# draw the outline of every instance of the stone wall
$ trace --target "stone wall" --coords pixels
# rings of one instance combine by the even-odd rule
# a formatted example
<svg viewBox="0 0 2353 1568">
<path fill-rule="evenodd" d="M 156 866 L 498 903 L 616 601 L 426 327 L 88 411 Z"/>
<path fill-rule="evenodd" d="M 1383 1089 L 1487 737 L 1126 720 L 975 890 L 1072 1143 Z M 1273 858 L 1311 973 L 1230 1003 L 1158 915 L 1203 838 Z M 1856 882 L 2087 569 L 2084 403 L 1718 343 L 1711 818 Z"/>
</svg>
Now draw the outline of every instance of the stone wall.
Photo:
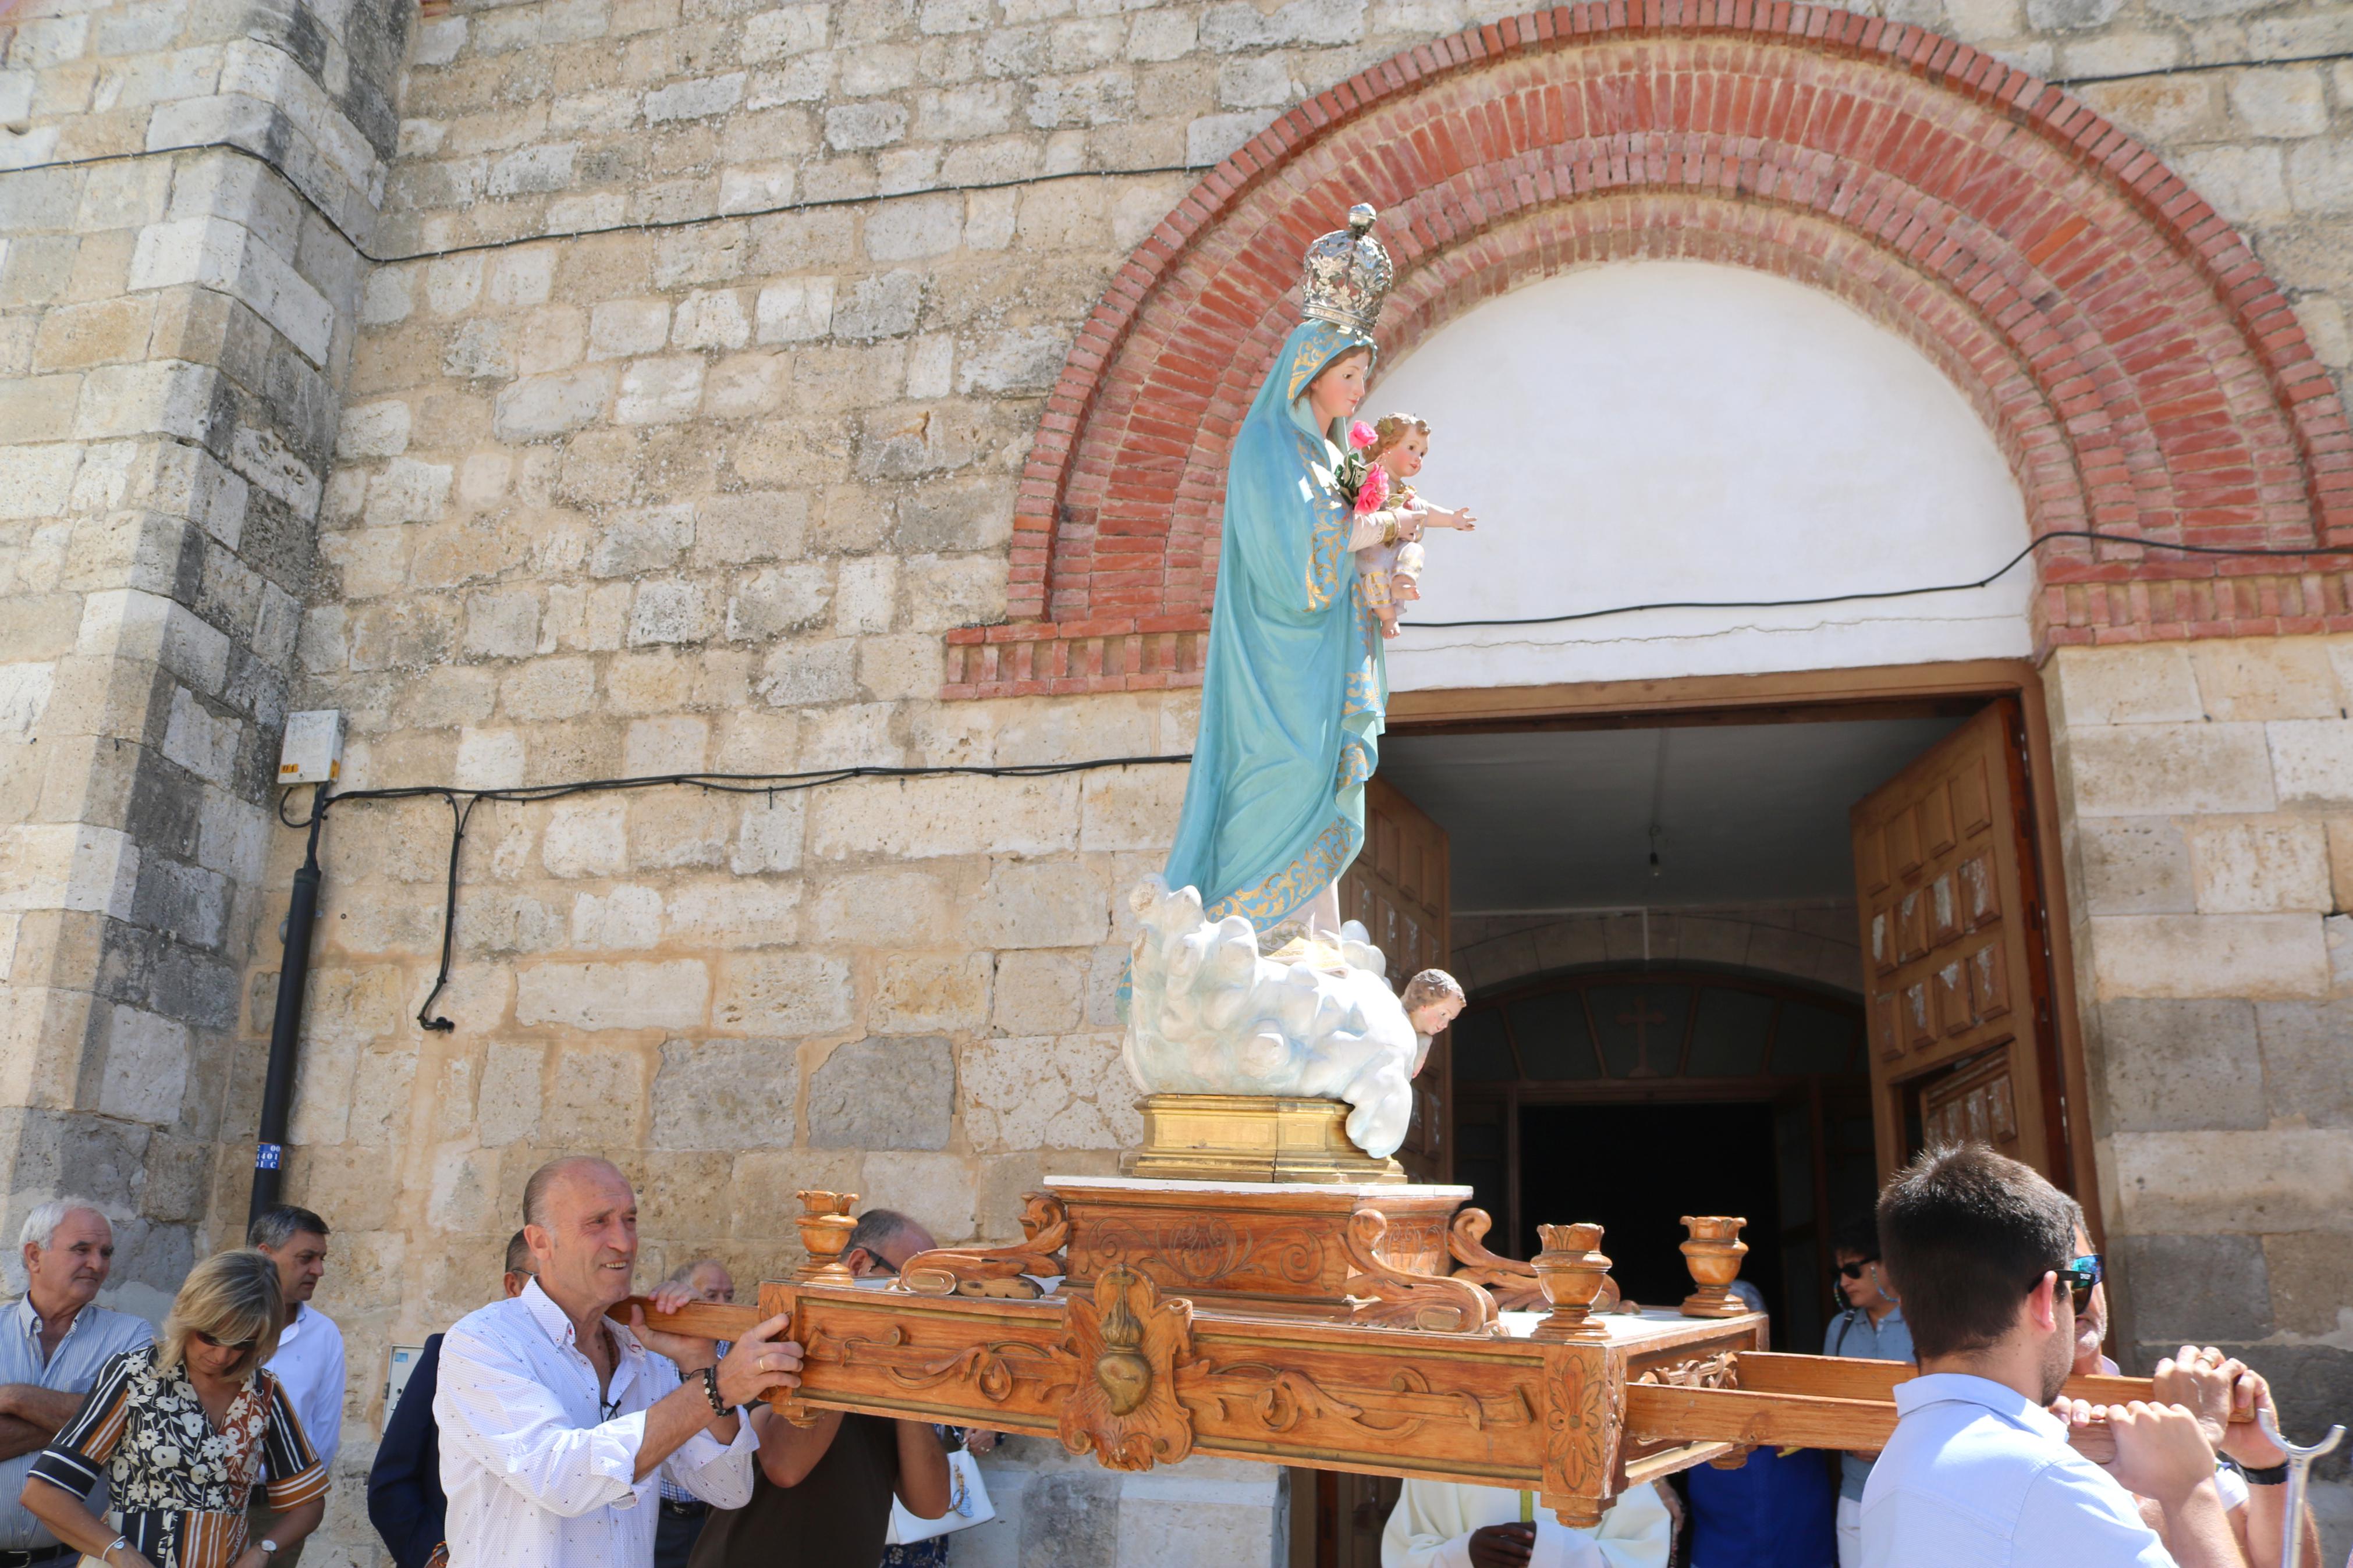
<svg viewBox="0 0 2353 1568">
<path fill-rule="evenodd" d="M 354 251 L 396 144 L 395 95 L 411 16 L 400 7 L 283 7 L 216 3 L 13 6 L 1 32 L 0 224 L 0 1180 L 10 1232 L 26 1207 L 64 1189 L 95 1196 L 118 1217 L 117 1299 L 156 1314 L 195 1254 L 216 1138 L 254 1122 L 254 1095 L 231 1096 L 240 994 L 265 908 L 269 795 L 331 452 L 363 268 Z"/>
<path fill-rule="evenodd" d="M 2228 1344 L 2273 1377 L 2293 1430 L 2316 1434 L 2353 1405 L 2353 637 L 2061 651 L 2048 668 L 2080 999 L 2085 1018 L 2101 1197 L 2118 1272 L 2119 1339 L 2147 1366 L 2186 1341 Z M 2346 1534 L 2353 1511 L 2341 1488 L 2332 1498 Z"/>
</svg>

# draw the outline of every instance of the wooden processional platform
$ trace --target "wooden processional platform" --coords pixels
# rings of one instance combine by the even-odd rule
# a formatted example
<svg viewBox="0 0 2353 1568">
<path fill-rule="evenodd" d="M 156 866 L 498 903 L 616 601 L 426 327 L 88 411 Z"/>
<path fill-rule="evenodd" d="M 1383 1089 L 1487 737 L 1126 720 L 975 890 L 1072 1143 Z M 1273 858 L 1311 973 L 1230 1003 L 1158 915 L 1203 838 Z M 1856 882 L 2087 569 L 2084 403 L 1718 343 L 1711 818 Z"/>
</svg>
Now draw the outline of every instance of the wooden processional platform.
<svg viewBox="0 0 2353 1568">
<path fill-rule="evenodd" d="M 763 1283 L 757 1306 L 691 1305 L 656 1326 L 724 1340 L 783 1312 L 805 1352 L 804 1383 L 776 1407 L 805 1425 L 820 1406 L 1050 1437 L 1117 1470 L 1145 1470 L 1197 1454 L 1531 1490 L 1567 1524 L 1592 1524 L 1625 1489 L 1705 1462 L 1737 1464 L 1757 1445 L 1877 1449 L 1894 1430 L 1893 1385 L 1914 1373 L 1907 1364 L 1768 1352 L 1766 1319 L 1725 1292 L 1739 1266 L 1738 1219 L 1692 1218 L 1683 1246 L 1700 1289 L 1680 1308 L 1616 1310 L 1598 1226 L 1543 1226 L 1547 1248 L 1531 1264 L 1494 1257 L 1481 1245 L 1489 1222 L 1461 1186 L 1052 1176 L 1028 1201 L 1023 1245 L 922 1253 L 885 1289 L 856 1285 L 839 1264 L 855 1195 L 806 1191 L 798 1226 L 812 1260 L 794 1281 Z M 2092 1377 L 2070 1384 L 2070 1394 L 2104 1404 L 2150 1396 L 2147 1380 Z"/>
</svg>

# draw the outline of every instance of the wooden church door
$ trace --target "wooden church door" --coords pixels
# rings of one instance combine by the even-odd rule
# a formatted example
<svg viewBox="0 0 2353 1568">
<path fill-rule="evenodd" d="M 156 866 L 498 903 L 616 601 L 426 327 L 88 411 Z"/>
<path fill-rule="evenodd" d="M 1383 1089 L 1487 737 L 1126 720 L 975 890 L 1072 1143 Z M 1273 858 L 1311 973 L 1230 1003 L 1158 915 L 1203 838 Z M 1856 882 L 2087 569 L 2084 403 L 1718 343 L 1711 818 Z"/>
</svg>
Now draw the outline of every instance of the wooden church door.
<svg viewBox="0 0 2353 1568">
<path fill-rule="evenodd" d="M 1448 928 L 1449 844 L 1446 831 L 1398 790 L 1377 775 L 1366 786 L 1366 837 L 1363 850 L 1341 881 L 1341 918 L 1361 921 L 1385 956 L 1391 987 L 1400 991 L 1412 974 L 1425 968 L 1445 966 L 1451 949 Z M 1444 1182 L 1451 1167 L 1450 1110 L 1447 1100 L 1449 1038 L 1443 1034 L 1432 1045 L 1430 1058 L 1415 1080 L 1414 1110 L 1406 1139 L 1396 1156 L 1413 1182 Z"/>
<path fill-rule="evenodd" d="M 2015 700 L 1992 703 L 1852 809 L 1878 1160 L 1883 1179 L 1925 1145 L 1974 1140 L 2033 1166 L 2063 1188 L 2073 1188 L 2050 995 L 2045 910 L 2034 879 L 2021 712 Z"/>
</svg>

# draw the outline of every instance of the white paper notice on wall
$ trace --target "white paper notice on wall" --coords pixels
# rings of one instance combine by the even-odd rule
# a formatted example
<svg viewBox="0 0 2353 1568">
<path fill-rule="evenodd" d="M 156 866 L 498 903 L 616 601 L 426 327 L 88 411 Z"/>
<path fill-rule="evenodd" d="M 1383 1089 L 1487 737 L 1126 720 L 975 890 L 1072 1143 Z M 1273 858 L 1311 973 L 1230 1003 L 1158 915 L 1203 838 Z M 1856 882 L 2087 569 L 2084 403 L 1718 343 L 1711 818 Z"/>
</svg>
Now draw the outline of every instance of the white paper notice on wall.
<svg viewBox="0 0 2353 1568">
<path fill-rule="evenodd" d="M 281 785 L 332 783 L 338 778 L 343 747 L 343 721 L 339 710 L 301 710 L 287 715 L 277 782 Z"/>
</svg>

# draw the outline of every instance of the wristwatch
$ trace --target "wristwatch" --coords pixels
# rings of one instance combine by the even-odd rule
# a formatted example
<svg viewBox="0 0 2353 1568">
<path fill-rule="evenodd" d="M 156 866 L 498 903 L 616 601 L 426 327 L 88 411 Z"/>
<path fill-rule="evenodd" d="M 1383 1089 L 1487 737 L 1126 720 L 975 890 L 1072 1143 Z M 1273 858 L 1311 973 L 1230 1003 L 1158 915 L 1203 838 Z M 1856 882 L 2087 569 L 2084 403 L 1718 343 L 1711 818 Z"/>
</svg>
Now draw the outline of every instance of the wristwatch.
<svg viewBox="0 0 2353 1568">
<path fill-rule="evenodd" d="M 266 1556 L 274 1554 L 279 1549 L 280 1544 L 265 1536 L 255 1543 Z"/>
<path fill-rule="evenodd" d="M 2241 1467 L 2242 1478 L 2252 1486 L 2284 1486 L 2287 1483 L 2289 1466 L 2284 1462 L 2274 1466 L 2261 1468 Z"/>
</svg>

